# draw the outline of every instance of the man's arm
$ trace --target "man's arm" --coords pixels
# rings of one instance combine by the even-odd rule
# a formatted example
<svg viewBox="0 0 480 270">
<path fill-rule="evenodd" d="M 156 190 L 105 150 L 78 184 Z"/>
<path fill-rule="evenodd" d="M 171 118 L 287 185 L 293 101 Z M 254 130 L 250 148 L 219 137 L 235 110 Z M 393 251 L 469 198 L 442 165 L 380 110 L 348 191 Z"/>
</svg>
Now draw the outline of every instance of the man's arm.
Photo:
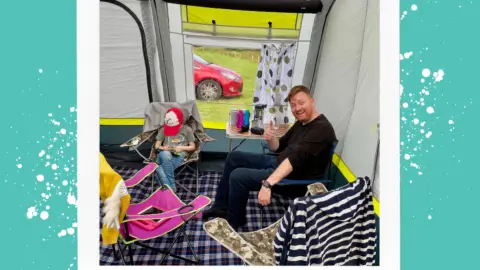
<svg viewBox="0 0 480 270">
<path fill-rule="evenodd" d="M 302 141 L 293 146 L 288 148 L 287 158 L 285 158 L 273 173 L 269 177 L 267 181 L 272 185 L 276 184 L 290 174 L 294 170 L 299 169 L 303 163 L 305 163 L 310 156 L 315 156 L 324 151 L 324 149 L 330 147 L 327 137 L 322 132 L 322 128 L 313 128 L 312 128 L 303 139 Z"/>
<path fill-rule="evenodd" d="M 291 129 L 290 127 L 287 132 L 279 139 L 276 137 L 271 137 L 273 138 L 269 141 L 267 141 L 267 142 L 269 146 L 270 150 L 277 153 L 283 151 L 283 149 L 285 149 L 287 145 L 287 142 L 291 134 L 293 127 L 292 125 Z"/>
<path fill-rule="evenodd" d="M 266 181 L 272 186 L 276 184 L 290 174 L 293 170 L 293 168 L 288 158 L 287 157 L 267 179 Z"/>
</svg>

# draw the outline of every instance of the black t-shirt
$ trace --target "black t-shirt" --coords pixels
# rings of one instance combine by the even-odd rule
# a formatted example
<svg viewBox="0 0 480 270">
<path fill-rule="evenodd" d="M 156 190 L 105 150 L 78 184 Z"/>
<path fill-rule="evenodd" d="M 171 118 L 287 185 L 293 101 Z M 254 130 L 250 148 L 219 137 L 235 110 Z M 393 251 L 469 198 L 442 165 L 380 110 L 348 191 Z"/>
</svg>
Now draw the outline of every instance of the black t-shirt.
<svg viewBox="0 0 480 270">
<path fill-rule="evenodd" d="M 331 124 L 325 116 L 322 114 L 305 125 L 298 121 L 295 123 L 279 141 L 279 147 L 276 152 L 279 153 L 277 159 L 278 165 L 288 158 L 294 170 L 286 177 L 289 179 L 298 179 L 303 180 L 320 179 L 324 178 L 324 174 L 328 164 L 332 160 L 331 151 L 333 144 L 336 140 L 336 136 L 333 128 Z"/>
</svg>

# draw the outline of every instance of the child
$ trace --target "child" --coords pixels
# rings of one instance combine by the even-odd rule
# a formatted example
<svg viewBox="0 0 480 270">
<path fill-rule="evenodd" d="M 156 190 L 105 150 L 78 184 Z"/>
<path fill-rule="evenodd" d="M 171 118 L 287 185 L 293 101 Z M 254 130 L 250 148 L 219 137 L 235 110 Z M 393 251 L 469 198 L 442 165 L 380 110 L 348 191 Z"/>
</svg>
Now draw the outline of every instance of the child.
<svg viewBox="0 0 480 270">
<path fill-rule="evenodd" d="M 171 108 L 166 112 L 164 126 L 159 131 L 156 140 L 155 147 L 158 151 L 157 163 L 159 166 L 157 169 L 158 174 L 155 175 L 156 181 L 167 185 L 174 191 L 176 192 L 174 170 L 183 163 L 185 152 L 190 152 L 195 150 L 195 142 L 193 130 L 189 127 L 183 124 L 184 117 L 181 109 L 177 108 Z"/>
</svg>

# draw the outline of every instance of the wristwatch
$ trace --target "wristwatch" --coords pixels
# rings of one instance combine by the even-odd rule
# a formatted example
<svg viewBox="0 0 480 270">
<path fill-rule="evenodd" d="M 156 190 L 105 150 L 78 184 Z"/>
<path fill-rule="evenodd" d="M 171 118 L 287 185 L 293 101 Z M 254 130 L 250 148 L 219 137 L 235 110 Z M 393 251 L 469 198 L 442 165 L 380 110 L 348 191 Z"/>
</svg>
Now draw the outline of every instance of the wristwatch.
<svg viewBox="0 0 480 270">
<path fill-rule="evenodd" d="M 271 189 L 272 187 L 272 186 L 269 182 L 264 180 L 263 182 L 262 180 L 262 186 L 267 187 L 265 188 Z"/>
</svg>

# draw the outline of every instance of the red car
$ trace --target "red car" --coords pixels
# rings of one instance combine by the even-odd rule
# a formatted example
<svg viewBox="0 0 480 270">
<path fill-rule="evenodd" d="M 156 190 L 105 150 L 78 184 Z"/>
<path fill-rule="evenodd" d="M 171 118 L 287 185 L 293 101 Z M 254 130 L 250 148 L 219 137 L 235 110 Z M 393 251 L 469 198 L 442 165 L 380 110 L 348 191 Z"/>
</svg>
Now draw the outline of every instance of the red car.
<svg viewBox="0 0 480 270">
<path fill-rule="evenodd" d="M 232 70 L 209 62 L 194 54 L 193 56 L 194 78 L 197 99 L 204 100 L 216 100 L 222 97 L 236 97 L 242 95 L 243 87 L 243 79 L 239 74 Z"/>
</svg>

